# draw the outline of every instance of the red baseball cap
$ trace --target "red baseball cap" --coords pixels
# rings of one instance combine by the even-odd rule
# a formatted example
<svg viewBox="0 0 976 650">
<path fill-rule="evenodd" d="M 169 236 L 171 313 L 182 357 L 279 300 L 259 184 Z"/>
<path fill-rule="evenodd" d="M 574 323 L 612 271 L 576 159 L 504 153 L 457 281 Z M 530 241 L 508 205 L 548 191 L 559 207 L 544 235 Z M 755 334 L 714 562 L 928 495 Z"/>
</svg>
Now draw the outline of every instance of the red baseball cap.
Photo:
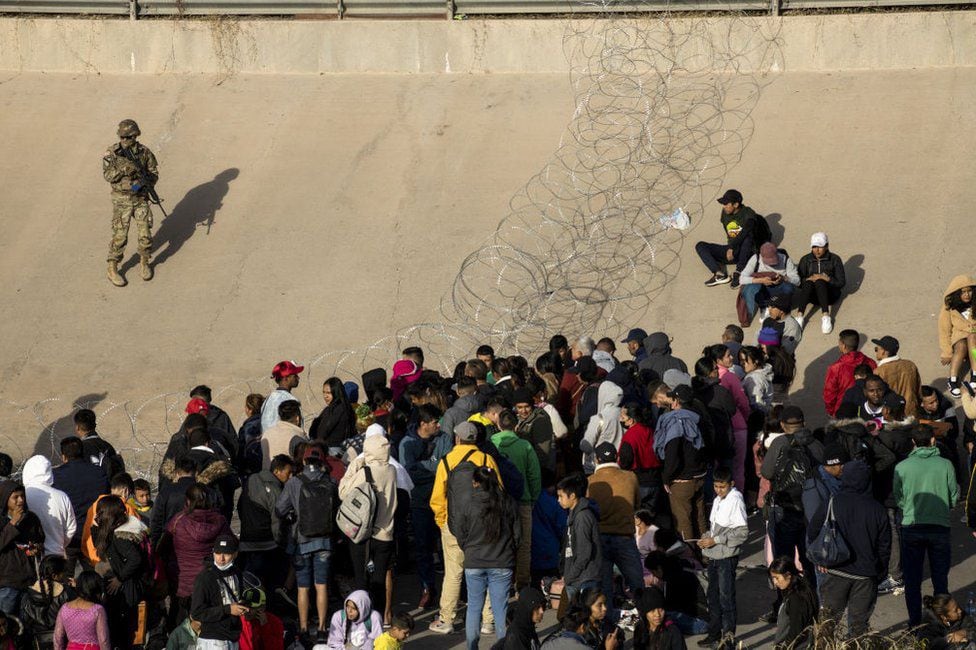
<svg viewBox="0 0 976 650">
<path fill-rule="evenodd" d="M 189 401 L 186 406 L 186 413 L 191 414 L 195 414 L 199 413 L 205 415 L 209 414 L 210 406 L 208 402 L 201 398 L 194 398 Z"/>
<path fill-rule="evenodd" d="M 282 361 L 275 365 L 272 371 L 272 377 L 275 379 L 280 379 L 292 375 L 299 374 L 304 370 L 304 366 L 301 366 L 292 361 Z"/>
</svg>

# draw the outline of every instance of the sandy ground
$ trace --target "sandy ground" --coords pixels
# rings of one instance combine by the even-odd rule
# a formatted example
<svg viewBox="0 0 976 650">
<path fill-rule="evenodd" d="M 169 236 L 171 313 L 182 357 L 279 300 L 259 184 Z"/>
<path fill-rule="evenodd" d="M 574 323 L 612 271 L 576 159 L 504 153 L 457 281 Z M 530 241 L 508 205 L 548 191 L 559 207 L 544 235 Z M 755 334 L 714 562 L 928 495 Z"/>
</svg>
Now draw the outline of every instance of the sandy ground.
<svg viewBox="0 0 976 650">
<path fill-rule="evenodd" d="M 0 345 L 1 447 L 19 460 L 65 434 L 74 402 L 97 409 L 104 433 L 149 471 L 155 445 L 177 427 L 186 388 L 201 382 L 216 387 L 221 401 L 239 421 L 243 394 L 272 387 L 265 375 L 278 359 L 317 360 L 332 350 L 361 349 L 401 327 L 432 319 L 463 258 L 494 229 L 513 195 L 551 156 L 573 111 L 572 88 L 564 75 L 237 77 L 222 82 L 206 77 L 127 77 L 12 74 L 0 79 L 0 175 L 5 180 L 0 207 L 0 311 L 6 318 Z M 834 251 L 846 259 L 850 292 L 837 313 L 837 326 L 901 338 L 903 356 L 916 361 L 926 382 L 946 374 L 939 365 L 935 322 L 943 288 L 950 276 L 969 270 L 965 215 L 976 196 L 968 154 L 976 129 L 969 118 L 976 95 L 976 70 L 938 69 L 880 73 L 782 74 L 764 90 L 752 116 L 755 133 L 724 185 L 743 190 L 748 204 L 770 217 L 775 233 L 796 258 L 805 252 L 810 232 L 827 230 Z M 119 119 L 135 117 L 160 160 L 160 189 L 171 217 L 156 222 L 157 279 L 143 284 L 127 262 L 131 285 L 117 290 L 104 277 L 111 208 L 99 161 Z M 695 239 L 719 240 L 718 207 L 691 217 L 698 223 L 682 248 L 680 273 L 633 324 L 673 333 L 676 352 L 690 362 L 734 319 L 734 295 L 727 287 L 703 288 L 707 274 L 692 251 Z M 823 370 L 836 358 L 835 337 L 821 335 L 815 321 L 799 350 L 794 399 L 818 419 Z M 902 619 L 901 599 L 885 597 L 874 624 L 883 628 Z M 953 587 L 972 583 L 971 561 L 953 568 Z M 763 590 L 761 572 L 745 571 L 739 588 Z M 750 648 L 769 643 L 769 632 L 747 627 Z M 315 383 L 307 381 L 301 396 L 317 410 Z M 761 590 L 741 620 L 758 615 Z M 617 336 L 632 325 L 614 322 L 605 332 Z M 448 647 L 440 636 L 414 647 Z M 959 555 L 973 540 L 958 532 Z M 759 564 L 755 539 L 746 564 Z"/>
</svg>

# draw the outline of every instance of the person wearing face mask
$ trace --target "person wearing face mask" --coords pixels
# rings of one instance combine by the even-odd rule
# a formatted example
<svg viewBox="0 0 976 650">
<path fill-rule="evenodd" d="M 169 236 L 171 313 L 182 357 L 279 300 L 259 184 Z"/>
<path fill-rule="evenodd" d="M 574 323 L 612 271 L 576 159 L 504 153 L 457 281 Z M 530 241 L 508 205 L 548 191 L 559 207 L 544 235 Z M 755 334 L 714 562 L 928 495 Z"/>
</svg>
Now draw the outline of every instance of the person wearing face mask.
<svg viewBox="0 0 976 650">
<path fill-rule="evenodd" d="M 241 603 L 244 587 L 242 573 L 236 562 L 239 546 L 237 538 L 231 534 L 223 534 L 216 539 L 213 549 L 213 561 L 197 576 L 191 601 L 190 616 L 201 624 L 196 649 L 201 650 L 238 650 L 242 628 L 241 617 L 248 613 L 249 609 Z"/>
</svg>

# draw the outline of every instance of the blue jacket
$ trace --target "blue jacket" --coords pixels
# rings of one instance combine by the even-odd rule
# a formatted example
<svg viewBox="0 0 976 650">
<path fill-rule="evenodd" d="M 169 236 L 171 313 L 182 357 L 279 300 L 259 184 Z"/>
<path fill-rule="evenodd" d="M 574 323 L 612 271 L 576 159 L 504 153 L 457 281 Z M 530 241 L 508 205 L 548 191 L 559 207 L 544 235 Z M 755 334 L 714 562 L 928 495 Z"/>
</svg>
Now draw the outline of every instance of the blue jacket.
<svg viewBox="0 0 976 650">
<path fill-rule="evenodd" d="M 411 494 L 411 504 L 429 504 L 432 492 L 437 465 L 439 459 L 434 456 L 434 451 L 439 439 L 443 434 L 436 435 L 429 439 L 425 440 L 418 435 L 415 429 L 409 431 L 400 443 L 399 461 L 404 467 L 414 483 L 414 488 Z"/>
<path fill-rule="evenodd" d="M 808 525 L 821 508 L 826 508 L 830 498 L 840 492 L 841 480 L 828 473 L 822 465 L 817 467 L 817 472 L 803 483 L 802 504 Z M 808 540 L 812 540 L 816 535 L 817 531 L 811 536 L 808 529 Z"/>
<path fill-rule="evenodd" d="M 562 538 L 567 524 L 567 512 L 559 506 L 557 498 L 544 489 L 534 505 L 532 517 L 531 560 L 531 568 L 533 572 L 541 572 L 549 570 L 558 569 L 559 565 Z"/>
</svg>

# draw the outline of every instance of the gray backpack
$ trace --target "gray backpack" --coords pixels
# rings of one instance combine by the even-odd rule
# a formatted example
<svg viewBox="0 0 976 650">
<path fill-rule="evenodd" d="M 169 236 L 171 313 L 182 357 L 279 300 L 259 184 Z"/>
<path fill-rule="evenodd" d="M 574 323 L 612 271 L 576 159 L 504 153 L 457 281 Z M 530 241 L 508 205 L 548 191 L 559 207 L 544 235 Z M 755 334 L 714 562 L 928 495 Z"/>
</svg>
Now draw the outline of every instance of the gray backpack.
<svg viewBox="0 0 976 650">
<path fill-rule="evenodd" d="M 349 495 L 341 503 L 336 518 L 336 523 L 340 530 L 354 543 L 361 543 L 371 538 L 377 509 L 377 498 L 370 468 L 364 464 L 366 482 L 355 487 Z"/>
</svg>

